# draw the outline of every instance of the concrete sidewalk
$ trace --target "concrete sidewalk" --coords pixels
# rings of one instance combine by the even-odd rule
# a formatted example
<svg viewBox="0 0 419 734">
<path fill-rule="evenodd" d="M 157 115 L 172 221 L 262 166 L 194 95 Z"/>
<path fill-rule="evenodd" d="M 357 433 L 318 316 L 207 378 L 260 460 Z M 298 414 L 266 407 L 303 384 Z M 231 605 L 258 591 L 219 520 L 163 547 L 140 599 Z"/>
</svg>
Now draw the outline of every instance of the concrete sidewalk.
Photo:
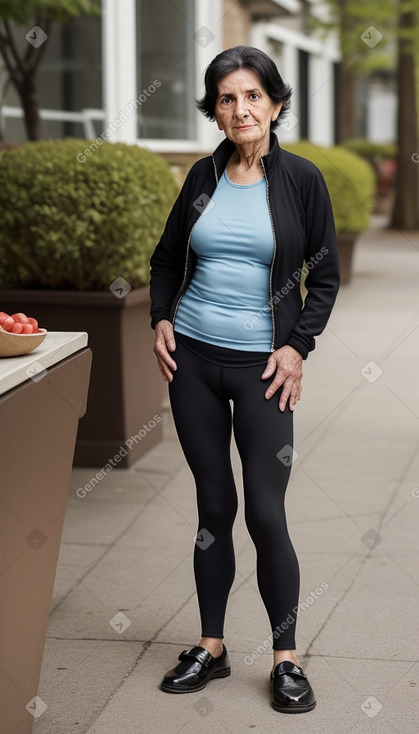
<svg viewBox="0 0 419 734">
<path fill-rule="evenodd" d="M 232 662 L 232 677 L 210 682 L 203 692 L 181 696 L 166 695 L 158 689 L 163 674 L 175 664 L 179 652 L 199 641 L 200 630 L 192 567 L 193 537 L 196 531 L 195 486 L 178 444 L 169 413 L 165 417 L 165 440 L 129 470 L 113 470 L 82 500 L 75 492 L 90 480 L 95 470 L 75 468 L 65 522 L 39 693 L 49 708 L 34 723 L 34 734 L 195 734 L 199 733 L 240 734 L 248 730 L 269 734 L 279 731 L 316 734 L 416 733 L 418 729 L 418 633 L 419 405 L 418 374 L 419 336 L 419 235 L 381 230 L 383 219 L 374 218 L 374 226 L 357 244 L 355 276 L 350 286 L 342 289 L 328 326 L 305 365 L 303 398 L 295 413 L 295 459 L 287 496 L 288 527 L 299 559 L 301 575 L 300 610 L 297 627 L 297 653 L 317 695 L 317 708 L 302 716 L 288 716 L 275 712 L 269 705 L 269 673 L 272 661 L 267 616 L 257 589 L 254 548 L 244 524 L 239 461 L 233 448 L 240 503 L 235 529 L 237 571 L 227 610 L 225 638 Z"/>
</svg>

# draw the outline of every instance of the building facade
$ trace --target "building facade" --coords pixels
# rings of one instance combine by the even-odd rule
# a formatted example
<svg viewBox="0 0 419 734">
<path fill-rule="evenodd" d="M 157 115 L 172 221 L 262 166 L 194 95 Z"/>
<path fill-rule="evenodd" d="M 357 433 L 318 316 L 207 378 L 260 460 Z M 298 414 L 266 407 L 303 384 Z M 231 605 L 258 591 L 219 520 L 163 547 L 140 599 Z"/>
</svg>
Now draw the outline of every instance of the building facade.
<svg viewBox="0 0 419 734">
<path fill-rule="evenodd" d="M 264 50 L 276 63 L 284 80 L 293 87 L 291 112 L 277 131 L 280 140 L 292 142 L 306 137 L 316 144 L 329 145 L 334 143 L 335 94 L 335 65 L 339 59 L 339 49 L 335 38 L 322 39 L 309 29 L 310 14 L 321 12 L 317 0 L 168 0 L 102 0 L 101 18 L 79 18 L 65 26 L 55 25 L 39 76 L 44 138 L 73 137 L 93 138 L 101 136 L 109 140 L 140 144 L 162 154 L 194 156 L 213 149 L 224 135 L 196 109 L 195 100 L 203 95 L 203 72 L 212 58 L 223 49 L 240 44 L 252 45 Z M 11 87 L 3 85 L 1 121 L 2 138 L 6 140 L 25 140 L 20 107 Z M 21 43 L 27 43 L 22 32 Z"/>
</svg>

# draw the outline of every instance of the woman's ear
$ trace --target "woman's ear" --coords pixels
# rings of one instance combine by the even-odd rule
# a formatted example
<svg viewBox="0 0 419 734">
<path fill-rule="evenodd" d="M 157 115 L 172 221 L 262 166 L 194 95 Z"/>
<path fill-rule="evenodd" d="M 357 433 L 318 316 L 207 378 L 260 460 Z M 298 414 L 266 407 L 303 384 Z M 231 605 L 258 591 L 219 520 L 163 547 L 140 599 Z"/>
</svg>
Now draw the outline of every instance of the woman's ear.
<svg viewBox="0 0 419 734">
<path fill-rule="evenodd" d="M 280 113 L 283 103 L 281 102 L 276 106 L 275 111 L 272 116 L 272 121 L 278 120 L 277 119 Z"/>
</svg>

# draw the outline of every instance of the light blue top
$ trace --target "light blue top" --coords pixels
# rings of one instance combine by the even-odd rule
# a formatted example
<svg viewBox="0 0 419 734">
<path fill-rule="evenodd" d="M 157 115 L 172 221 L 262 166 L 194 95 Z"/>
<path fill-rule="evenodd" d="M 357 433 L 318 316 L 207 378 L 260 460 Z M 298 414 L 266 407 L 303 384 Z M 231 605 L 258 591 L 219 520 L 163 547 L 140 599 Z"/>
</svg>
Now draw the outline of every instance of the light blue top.
<svg viewBox="0 0 419 734">
<path fill-rule="evenodd" d="M 224 170 L 213 195 L 194 227 L 190 243 L 197 256 L 196 266 L 191 282 L 179 304 L 175 320 L 175 330 L 190 337 L 223 347 L 252 351 L 270 351 L 272 336 L 272 320 L 269 302 L 269 277 L 274 245 L 272 227 L 267 203 L 265 178 L 253 184 L 241 185 L 231 182 Z"/>
</svg>

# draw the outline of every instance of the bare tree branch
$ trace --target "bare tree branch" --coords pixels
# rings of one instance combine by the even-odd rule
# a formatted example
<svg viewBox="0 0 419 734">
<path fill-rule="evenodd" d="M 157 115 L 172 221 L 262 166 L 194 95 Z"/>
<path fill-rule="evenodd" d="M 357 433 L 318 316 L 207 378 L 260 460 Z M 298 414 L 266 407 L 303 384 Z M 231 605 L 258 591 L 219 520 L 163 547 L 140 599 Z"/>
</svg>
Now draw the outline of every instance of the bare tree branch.
<svg viewBox="0 0 419 734">
<path fill-rule="evenodd" d="M 19 92 L 22 93 L 23 91 L 22 77 L 19 73 L 16 67 L 13 63 L 9 56 L 9 45 L 7 37 L 0 32 L 0 52 L 2 56 L 10 76 Z"/>
<path fill-rule="evenodd" d="M 24 2 L 17 0 L 0 0 L 1 13 L 0 18 L 0 54 L 4 61 L 4 67 L 9 79 L 15 88 L 19 96 L 24 114 L 24 121 L 28 137 L 33 141 L 40 138 L 40 97 L 37 81 L 37 73 L 47 50 L 54 21 L 65 23 L 74 17 L 100 15 L 100 0 L 51 0 L 42 3 L 37 0 L 28 0 Z M 14 23 L 23 28 L 28 28 L 30 23 L 43 29 L 47 37 L 38 47 L 35 36 L 29 39 L 35 41 L 35 45 L 29 42 L 21 51 L 14 32 Z"/>
<path fill-rule="evenodd" d="M 34 76 L 44 56 L 48 46 L 52 22 L 50 18 L 44 18 L 46 19 L 38 18 L 40 27 L 42 27 L 40 24 L 43 23 L 43 28 L 44 32 L 46 33 L 47 37 L 42 45 L 37 50 L 38 52 L 30 69 L 31 76 Z"/>
<path fill-rule="evenodd" d="M 24 75 L 26 70 L 22 60 L 18 52 L 10 25 L 8 20 L 4 18 L 3 24 L 4 22 L 4 27 L 6 32 L 8 41 L 11 51 L 13 57 L 22 75 Z"/>
</svg>

